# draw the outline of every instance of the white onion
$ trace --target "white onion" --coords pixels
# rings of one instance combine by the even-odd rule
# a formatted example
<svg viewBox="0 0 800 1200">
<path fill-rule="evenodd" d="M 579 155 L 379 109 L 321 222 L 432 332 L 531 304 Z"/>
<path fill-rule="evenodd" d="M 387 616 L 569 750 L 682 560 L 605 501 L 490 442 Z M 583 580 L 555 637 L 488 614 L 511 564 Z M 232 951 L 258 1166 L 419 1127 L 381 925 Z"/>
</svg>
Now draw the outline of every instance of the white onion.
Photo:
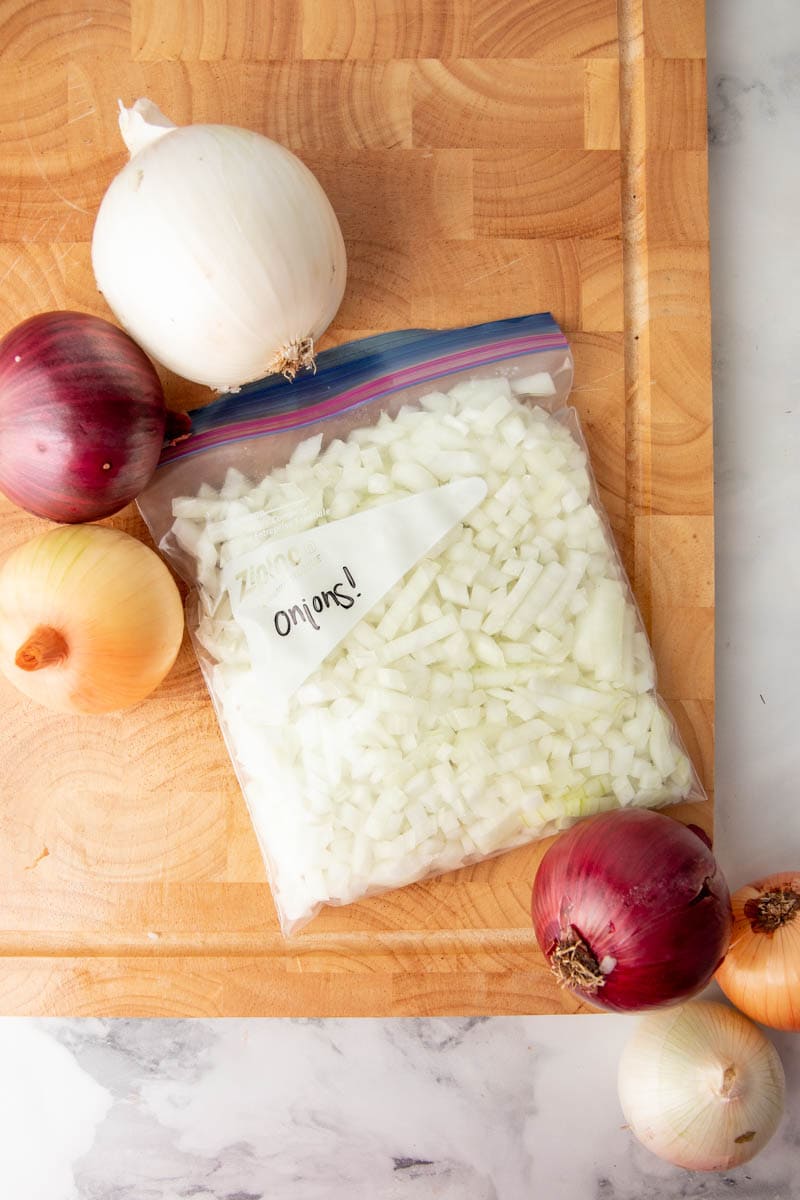
<svg viewBox="0 0 800 1200">
<path fill-rule="evenodd" d="M 435 393 L 323 446 L 319 433 L 298 444 L 289 462 L 254 484 L 230 470 L 221 491 L 174 499 L 173 543 L 196 562 L 205 609 L 196 636 L 212 661 L 205 669 L 265 854 L 284 928 L 292 929 L 323 903 L 347 903 L 372 890 L 401 885 L 545 835 L 589 813 L 629 803 L 656 805 L 690 794 L 693 770 L 654 691 L 654 665 L 610 537 L 595 507 L 586 453 L 565 426 L 543 409 L 521 402 L 507 379 L 462 381 L 446 393 Z M 256 666 L 220 586 L 220 569 L 231 555 L 262 544 L 269 512 L 305 496 L 314 497 L 295 532 L 476 473 L 487 483 L 487 497 L 370 610 L 290 699 L 282 721 L 270 716 L 271 673 Z M 534 378 L 539 394 L 548 391 L 539 375 Z"/>
<path fill-rule="evenodd" d="M 778 1053 L 762 1031 L 737 1010 L 715 1002 L 695 1001 L 679 1007 L 659 1010 L 641 1020 L 623 1053 L 619 1066 L 618 1089 L 625 1118 L 636 1137 L 652 1152 L 674 1164 L 691 1170 L 726 1171 L 752 1159 L 773 1136 L 783 1113 L 785 1088 L 784 1073 Z"/>
<path fill-rule="evenodd" d="M 252 131 L 221 125 L 174 126 L 150 100 L 138 99 L 131 109 L 121 108 L 120 126 L 132 158 L 111 183 L 100 206 L 93 234 L 92 259 L 98 286 L 121 323 L 150 355 L 184 377 L 226 391 L 273 372 L 295 373 L 301 366 L 312 366 L 314 343 L 330 324 L 342 300 L 346 276 L 345 248 L 337 219 L 320 184 L 304 164 L 286 148 Z"/>
</svg>

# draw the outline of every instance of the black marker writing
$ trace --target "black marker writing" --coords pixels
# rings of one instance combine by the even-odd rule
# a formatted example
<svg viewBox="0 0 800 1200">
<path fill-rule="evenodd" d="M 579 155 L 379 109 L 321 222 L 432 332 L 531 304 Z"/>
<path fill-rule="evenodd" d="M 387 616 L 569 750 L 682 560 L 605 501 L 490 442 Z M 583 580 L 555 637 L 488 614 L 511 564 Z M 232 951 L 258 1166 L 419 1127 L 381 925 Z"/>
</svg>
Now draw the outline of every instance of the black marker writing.
<svg viewBox="0 0 800 1200">
<path fill-rule="evenodd" d="M 322 614 L 326 609 L 335 608 L 349 609 L 353 607 L 355 599 L 362 594 L 357 592 L 355 597 L 347 589 L 347 585 L 354 589 L 357 583 L 348 567 L 343 567 L 346 583 L 339 581 L 329 588 L 311 597 L 311 605 L 304 596 L 300 602 L 279 610 L 274 614 L 273 622 L 276 633 L 281 637 L 286 637 L 300 625 L 308 625 L 318 632 L 321 628 L 314 614 Z"/>
</svg>

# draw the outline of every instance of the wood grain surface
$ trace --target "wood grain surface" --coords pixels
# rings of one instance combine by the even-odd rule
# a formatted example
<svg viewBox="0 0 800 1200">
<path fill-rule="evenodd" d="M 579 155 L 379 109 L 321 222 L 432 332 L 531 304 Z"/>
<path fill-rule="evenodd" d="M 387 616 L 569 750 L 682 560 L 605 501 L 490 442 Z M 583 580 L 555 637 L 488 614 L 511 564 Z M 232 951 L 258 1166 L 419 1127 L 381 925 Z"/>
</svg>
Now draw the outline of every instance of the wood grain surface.
<svg viewBox="0 0 800 1200">
<path fill-rule="evenodd" d="M 713 529 L 703 1 L 694 0 L 279 0 L 0 0 L 0 330 L 38 311 L 67 306 L 109 316 L 92 277 L 89 244 L 98 201 L 125 158 L 116 126 L 117 100 L 149 95 L 177 122 L 209 120 L 247 125 L 287 144 L 319 175 L 341 219 L 351 264 L 347 295 L 326 343 L 404 326 L 461 324 L 550 308 L 572 339 L 577 367 L 575 395 L 603 496 L 652 639 L 662 687 L 708 790 L 713 786 Z M 530 886 L 542 845 L 350 907 L 326 912 L 287 945 L 280 937 L 256 842 L 188 643 L 170 678 L 150 700 L 122 715 L 70 719 L 35 708 L 0 679 L 0 1013 L 140 1015 L 394 1015 L 578 1011 L 581 1006 L 555 985 L 536 947 L 528 916 Z M 0 501 L 0 552 L 38 532 L 45 524 Z M 163 373 L 171 406 L 195 406 L 209 394 Z M 147 538 L 132 507 L 109 522 Z M 710 803 L 690 815 L 709 826 Z"/>
</svg>

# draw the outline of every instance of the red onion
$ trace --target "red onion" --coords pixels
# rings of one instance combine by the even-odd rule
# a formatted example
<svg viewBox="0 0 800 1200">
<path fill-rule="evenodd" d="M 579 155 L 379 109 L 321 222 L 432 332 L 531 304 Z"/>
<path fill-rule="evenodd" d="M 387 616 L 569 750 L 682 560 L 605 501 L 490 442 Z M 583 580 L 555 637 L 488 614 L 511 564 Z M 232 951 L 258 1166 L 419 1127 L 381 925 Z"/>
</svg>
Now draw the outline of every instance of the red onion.
<svg viewBox="0 0 800 1200">
<path fill-rule="evenodd" d="M 117 511 L 141 492 L 156 468 L 163 442 L 166 413 L 160 380 L 148 357 L 121 329 L 97 317 L 76 312 L 53 312 L 36 315 L 14 328 L 0 343 L 0 489 L 15 503 L 35 515 L 66 523 L 94 521 Z"/>
<path fill-rule="evenodd" d="M 729 890 L 707 844 L 690 828 L 648 809 L 623 809 L 590 817 L 560 836 L 543 856 L 533 887 L 532 916 L 538 942 L 560 982 L 595 1006 L 621 1012 L 638 1011 L 686 1000 L 706 985 L 726 953 L 733 925 Z"/>
</svg>

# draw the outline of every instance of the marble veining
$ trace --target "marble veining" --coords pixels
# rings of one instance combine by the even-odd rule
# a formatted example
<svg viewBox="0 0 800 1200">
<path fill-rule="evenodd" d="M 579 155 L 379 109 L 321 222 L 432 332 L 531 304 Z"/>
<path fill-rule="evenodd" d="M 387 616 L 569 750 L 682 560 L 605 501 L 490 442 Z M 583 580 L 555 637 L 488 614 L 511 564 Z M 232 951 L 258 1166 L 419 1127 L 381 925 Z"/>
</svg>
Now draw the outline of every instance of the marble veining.
<svg viewBox="0 0 800 1200">
<path fill-rule="evenodd" d="M 615 1200 L 793 1200 L 800 1197 L 800 1037 L 773 1035 L 786 1067 L 789 1097 L 786 1117 L 772 1144 L 752 1163 L 728 1174 L 704 1176 L 673 1169 L 643 1150 L 625 1130 L 616 1095 L 616 1066 L 634 1019 L 591 1017 L 338 1021 L 249 1021 L 1 1020 L 0 1030 L 0 1198 L 11 1200 L 348 1200 Z M 709 6 L 709 113 L 716 429 L 717 607 L 717 850 L 733 887 L 762 871 L 800 862 L 800 831 L 795 796 L 800 767 L 797 598 L 800 593 L 800 378 L 800 243 L 795 232 L 800 196 L 800 51 L 800 7 L 795 0 L 718 0 Z"/>
<path fill-rule="evenodd" d="M 1 1194 L 20 1200 L 487 1200 L 522 1200 L 539 1195 L 579 1200 L 670 1200 L 732 1196 L 739 1200 L 785 1200 L 800 1193 L 791 1182 L 800 1143 L 800 1119 L 791 1110 L 773 1146 L 751 1165 L 725 1175 L 704 1176 L 672 1169 L 639 1147 L 623 1126 L 615 1085 L 617 1059 L 635 1018 L 581 1017 L 401 1020 L 37 1021 L 10 1019 L 0 1022 L 0 1048 L 5 1066 L 2 1090 Z M 790 1036 L 776 1037 L 793 1095 L 800 1093 L 800 1045 Z"/>
</svg>

